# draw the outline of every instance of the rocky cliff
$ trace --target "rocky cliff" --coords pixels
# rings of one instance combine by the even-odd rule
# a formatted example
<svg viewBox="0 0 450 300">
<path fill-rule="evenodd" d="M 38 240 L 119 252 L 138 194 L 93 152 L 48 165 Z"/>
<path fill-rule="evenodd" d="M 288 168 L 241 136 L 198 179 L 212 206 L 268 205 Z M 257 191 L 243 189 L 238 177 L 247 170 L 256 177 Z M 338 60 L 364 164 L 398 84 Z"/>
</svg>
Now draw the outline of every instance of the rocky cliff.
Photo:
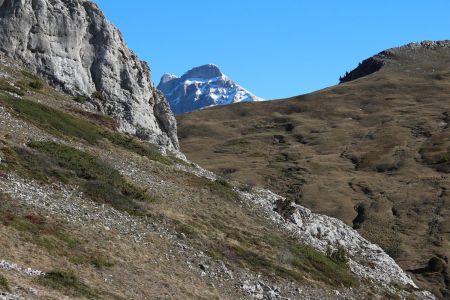
<svg viewBox="0 0 450 300">
<path fill-rule="evenodd" d="M 87 99 L 86 108 L 96 109 L 117 119 L 120 131 L 135 135 L 142 139 L 156 143 L 170 150 L 177 150 L 179 146 L 176 133 L 176 122 L 163 95 L 154 88 L 147 63 L 140 61 L 126 45 L 119 30 L 109 23 L 96 4 L 86 0 L 0 0 L 0 50 L 5 54 L 22 63 L 44 77 L 54 86 L 74 96 L 82 96 Z"/>
<path fill-rule="evenodd" d="M 217 105 L 227 105 L 240 102 L 248 102 L 261 101 L 262 99 L 256 96 L 236 83 L 221 72 L 221 70 L 215 65 L 209 64 L 193 68 L 180 77 L 168 74 L 166 74 L 162 77 L 158 87 L 166 96 L 172 109 L 175 114 L 179 114 Z"/>
</svg>

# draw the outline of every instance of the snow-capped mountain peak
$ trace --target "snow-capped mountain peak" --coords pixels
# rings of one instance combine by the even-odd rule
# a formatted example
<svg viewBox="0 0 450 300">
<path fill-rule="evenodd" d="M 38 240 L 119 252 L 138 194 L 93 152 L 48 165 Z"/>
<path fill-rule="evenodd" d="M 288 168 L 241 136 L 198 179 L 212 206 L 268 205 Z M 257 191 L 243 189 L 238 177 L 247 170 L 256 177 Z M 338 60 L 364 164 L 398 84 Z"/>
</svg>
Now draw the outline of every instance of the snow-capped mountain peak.
<svg viewBox="0 0 450 300">
<path fill-rule="evenodd" d="M 218 105 L 227 105 L 240 102 L 250 102 L 263 100 L 247 90 L 240 86 L 222 73 L 218 66 L 211 64 L 200 66 L 190 70 L 180 77 L 170 74 L 166 74 L 162 77 L 158 87 L 166 96 L 173 112 L 179 114 L 195 110 Z"/>
</svg>

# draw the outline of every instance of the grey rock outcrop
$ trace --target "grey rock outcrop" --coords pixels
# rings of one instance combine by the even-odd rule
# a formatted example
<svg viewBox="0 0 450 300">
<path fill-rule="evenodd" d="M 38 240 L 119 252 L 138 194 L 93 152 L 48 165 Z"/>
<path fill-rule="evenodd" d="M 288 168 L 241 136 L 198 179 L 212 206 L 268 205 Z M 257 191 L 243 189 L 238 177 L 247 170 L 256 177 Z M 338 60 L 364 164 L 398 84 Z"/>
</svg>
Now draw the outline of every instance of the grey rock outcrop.
<svg viewBox="0 0 450 300">
<path fill-rule="evenodd" d="M 50 84 L 70 94 L 87 96 L 91 107 L 115 118 L 119 124 L 119 130 L 160 145 L 168 150 L 179 150 L 176 132 L 176 121 L 164 96 L 156 90 L 151 80 L 150 69 L 146 62 L 140 61 L 126 45 L 119 30 L 109 23 L 97 5 L 87 0 L 0 0 L 0 50 L 8 56 L 22 63 L 48 80 Z"/>
<path fill-rule="evenodd" d="M 313 213 L 308 209 L 294 203 L 286 202 L 286 199 L 267 190 L 259 189 L 253 189 L 252 193 L 239 191 L 243 199 L 260 206 L 266 211 L 266 217 L 279 225 L 286 230 L 303 243 L 307 244 L 315 249 L 328 255 L 328 251 L 335 251 L 339 247 L 345 250 L 349 260 L 349 265 L 352 272 L 360 277 L 387 285 L 398 284 L 410 287 L 416 289 L 417 286 L 409 275 L 402 270 L 393 259 L 386 254 L 380 247 L 366 240 L 356 231 L 337 219 L 323 215 Z"/>
</svg>

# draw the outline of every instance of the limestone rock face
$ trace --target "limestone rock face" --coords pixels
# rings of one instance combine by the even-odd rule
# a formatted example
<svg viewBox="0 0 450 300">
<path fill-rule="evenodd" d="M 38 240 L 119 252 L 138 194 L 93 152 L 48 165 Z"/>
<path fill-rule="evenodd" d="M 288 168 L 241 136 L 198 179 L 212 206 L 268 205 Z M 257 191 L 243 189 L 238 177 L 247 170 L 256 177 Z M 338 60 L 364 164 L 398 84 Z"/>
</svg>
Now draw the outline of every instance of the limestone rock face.
<svg viewBox="0 0 450 300">
<path fill-rule="evenodd" d="M 54 86 L 72 95 L 88 96 L 91 107 L 116 118 L 119 124 L 119 130 L 160 145 L 169 150 L 179 150 L 176 132 L 176 121 L 164 96 L 156 90 L 151 80 L 149 65 L 138 58 L 126 45 L 119 30 L 109 23 L 97 5 L 87 0 L 0 0 L 0 50 L 8 56 L 19 61 L 45 78 Z"/>
<path fill-rule="evenodd" d="M 259 189 L 255 189 L 251 192 L 241 192 L 241 196 L 248 201 L 261 206 L 266 212 L 266 217 L 270 219 L 292 234 L 292 236 L 304 243 L 325 254 L 329 255 L 328 251 L 335 251 L 340 247 L 345 250 L 350 268 L 353 273 L 359 277 L 372 281 L 390 285 L 393 284 L 398 284 L 410 287 L 415 289 L 417 286 L 409 275 L 403 271 L 397 263 L 390 257 L 377 245 L 370 242 L 365 239 L 356 231 L 337 219 L 323 215 L 313 213 L 309 209 L 291 202 L 286 206 L 286 199 L 267 190 Z M 433 295 L 429 295 L 429 299 L 434 299 Z M 427 299 L 428 296 L 422 298 Z"/>
</svg>

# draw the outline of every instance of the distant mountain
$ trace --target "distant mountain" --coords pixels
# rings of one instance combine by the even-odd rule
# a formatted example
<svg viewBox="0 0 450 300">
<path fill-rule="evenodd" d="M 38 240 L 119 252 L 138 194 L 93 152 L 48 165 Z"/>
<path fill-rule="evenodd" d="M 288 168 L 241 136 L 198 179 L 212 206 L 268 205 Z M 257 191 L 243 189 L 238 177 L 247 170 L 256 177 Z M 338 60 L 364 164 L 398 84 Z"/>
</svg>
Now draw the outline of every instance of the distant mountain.
<svg viewBox="0 0 450 300">
<path fill-rule="evenodd" d="M 251 102 L 263 100 L 239 85 L 222 73 L 216 65 L 209 64 L 198 67 L 192 69 L 180 77 L 168 74 L 163 75 L 157 88 L 165 94 L 174 114 L 180 114 L 208 107 L 220 105 L 227 105 L 240 102 Z"/>
</svg>

